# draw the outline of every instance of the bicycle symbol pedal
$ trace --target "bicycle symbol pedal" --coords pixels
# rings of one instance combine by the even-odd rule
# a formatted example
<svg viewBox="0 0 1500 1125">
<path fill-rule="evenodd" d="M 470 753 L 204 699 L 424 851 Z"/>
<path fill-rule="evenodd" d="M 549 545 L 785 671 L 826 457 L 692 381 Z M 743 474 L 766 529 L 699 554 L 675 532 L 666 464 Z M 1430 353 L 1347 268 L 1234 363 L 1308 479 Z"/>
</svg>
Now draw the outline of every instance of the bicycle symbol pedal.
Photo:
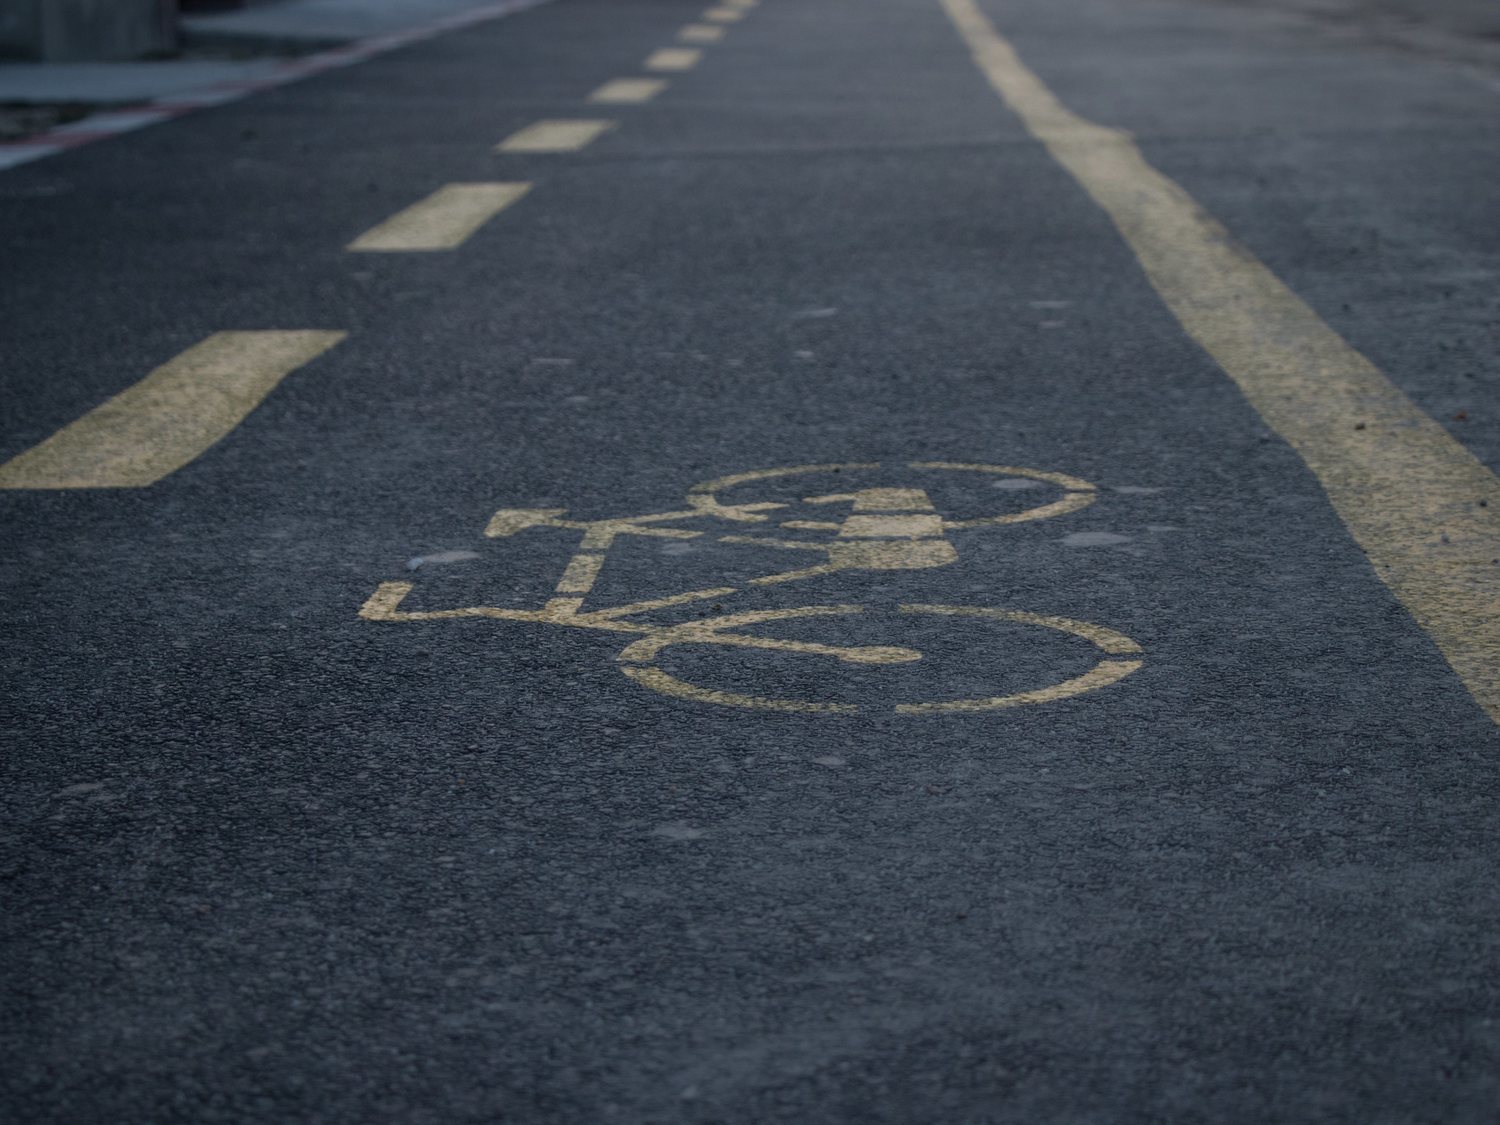
<svg viewBox="0 0 1500 1125">
<path fill-rule="evenodd" d="M 503 509 L 493 514 L 483 534 L 493 540 L 548 529 L 579 533 L 579 543 L 546 603 L 534 609 L 475 606 L 435 610 L 401 610 L 415 583 L 383 582 L 359 611 L 363 619 L 380 622 L 430 622 L 469 618 L 488 618 L 621 633 L 631 638 L 616 658 L 622 672 L 640 686 L 685 700 L 749 709 L 826 714 L 881 710 L 910 715 L 998 710 L 1074 697 L 1115 683 L 1142 667 L 1141 646 L 1116 630 L 1070 618 L 995 607 L 907 603 L 894 607 L 901 622 L 1035 628 L 1089 647 L 1095 661 L 1087 670 L 1047 683 L 992 693 L 878 704 L 832 699 L 768 696 L 693 683 L 664 669 L 662 656 L 673 649 L 788 654 L 817 659 L 821 667 L 910 665 L 926 659 L 923 651 L 909 645 L 828 643 L 749 630 L 791 622 L 860 619 L 870 608 L 860 604 L 809 605 L 725 613 L 717 603 L 733 595 L 848 572 L 908 572 L 947 567 L 960 561 L 951 533 L 1062 516 L 1092 504 L 1099 495 L 1094 485 L 1068 474 L 989 464 L 925 461 L 887 467 L 877 463 L 818 464 L 741 473 L 698 484 L 688 491 L 685 508 L 636 516 L 596 520 L 569 520 L 566 508 Z M 737 585 L 690 590 L 653 599 L 585 609 L 611 550 L 624 538 L 700 540 L 818 556 L 811 564 L 759 575 Z M 934 482 L 952 473 L 1014 490 L 1045 488 L 1055 494 L 1046 501 L 1017 511 L 953 518 L 942 515 L 930 495 Z M 716 611 L 687 621 L 661 621 L 664 611 L 710 601 Z M 755 485 L 777 487 L 787 499 L 747 502 L 730 498 Z M 782 519 L 794 504 L 842 514 L 842 518 Z M 814 477 L 839 483 L 835 490 L 802 495 L 801 481 Z M 775 529 L 775 534 L 715 533 L 715 523 Z M 899 486 L 880 481 L 893 468 L 906 478 Z M 864 487 L 846 487 L 862 477 L 878 479 Z"/>
</svg>

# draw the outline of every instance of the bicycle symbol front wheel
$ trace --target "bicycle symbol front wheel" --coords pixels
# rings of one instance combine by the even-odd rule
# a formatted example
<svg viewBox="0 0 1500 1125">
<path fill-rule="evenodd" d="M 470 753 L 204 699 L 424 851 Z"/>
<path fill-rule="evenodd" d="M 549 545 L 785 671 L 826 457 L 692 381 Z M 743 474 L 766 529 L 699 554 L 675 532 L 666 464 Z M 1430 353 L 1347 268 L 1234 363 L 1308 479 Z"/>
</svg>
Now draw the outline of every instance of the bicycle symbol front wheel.
<svg viewBox="0 0 1500 1125">
<path fill-rule="evenodd" d="M 673 697 L 725 706 L 785 712 L 832 714 L 882 712 L 912 715 L 999 710 L 1060 700 L 1104 688 L 1137 671 L 1142 664 L 1140 645 L 1123 634 L 1102 626 L 1066 618 L 998 608 L 904 603 L 896 608 L 900 614 L 918 617 L 958 619 L 1001 625 L 1037 627 L 1090 643 L 1098 658 L 1089 670 L 1048 684 L 996 694 L 878 705 L 754 695 L 691 683 L 666 671 L 656 663 L 660 654 L 677 645 L 706 645 L 775 650 L 815 655 L 857 665 L 896 665 L 923 659 L 921 651 L 899 646 L 841 646 L 775 638 L 737 632 L 742 627 L 814 617 L 848 617 L 864 613 L 865 607 L 856 605 L 814 606 L 736 614 L 662 629 L 628 645 L 619 656 L 623 672 L 639 685 Z"/>
</svg>

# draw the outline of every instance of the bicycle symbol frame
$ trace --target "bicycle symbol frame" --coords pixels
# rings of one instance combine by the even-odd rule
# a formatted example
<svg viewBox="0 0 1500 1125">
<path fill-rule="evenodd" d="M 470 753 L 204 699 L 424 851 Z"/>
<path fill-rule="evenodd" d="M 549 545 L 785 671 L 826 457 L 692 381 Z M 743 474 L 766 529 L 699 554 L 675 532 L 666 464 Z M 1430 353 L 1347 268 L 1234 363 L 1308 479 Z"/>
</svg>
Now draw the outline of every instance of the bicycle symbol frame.
<svg viewBox="0 0 1500 1125">
<path fill-rule="evenodd" d="M 835 533 L 829 541 L 781 539 L 722 533 L 716 541 L 822 554 L 824 562 L 752 578 L 741 586 L 693 590 L 661 598 L 583 610 L 611 548 L 622 535 L 687 540 L 714 533 L 667 525 L 706 520 L 762 525 L 788 503 L 724 503 L 719 495 L 737 485 L 815 474 L 850 473 L 883 468 L 879 462 L 806 465 L 734 474 L 692 486 L 683 509 L 631 517 L 588 521 L 565 520 L 566 509 L 501 509 L 487 523 L 486 538 L 508 537 L 533 528 L 570 529 L 583 534 L 549 601 L 531 610 L 484 606 L 408 612 L 399 608 L 414 587 L 410 582 L 384 581 L 359 611 L 362 618 L 378 622 L 427 622 L 469 618 L 486 618 L 606 631 L 634 637 L 616 657 L 622 672 L 641 686 L 684 700 L 750 709 L 825 714 L 888 710 L 907 715 L 998 710 L 1065 699 L 1114 684 L 1142 667 L 1142 649 L 1134 640 L 1110 628 L 1071 619 L 1002 608 L 908 603 L 896 606 L 899 614 L 973 619 L 1039 627 L 1086 640 L 1098 650 L 1099 659 L 1086 673 L 1052 684 L 1002 695 L 867 707 L 860 704 L 752 696 L 698 686 L 671 675 L 655 664 L 660 653 L 675 645 L 723 646 L 796 653 L 862 665 L 895 665 L 923 659 L 920 651 L 902 646 L 864 645 L 841 646 L 763 636 L 741 630 L 770 622 L 862 614 L 866 607 L 858 604 L 816 605 L 706 616 L 688 622 L 661 624 L 642 619 L 654 611 L 728 597 L 745 589 L 797 582 L 844 571 L 910 571 L 948 566 L 959 559 L 949 531 L 1013 524 L 1064 515 L 1094 503 L 1099 491 L 1089 482 L 1063 473 L 978 463 L 915 461 L 902 466 L 917 474 L 940 472 L 991 474 L 1037 481 L 1063 489 L 1061 498 L 1018 512 L 953 521 L 938 514 L 924 488 L 869 488 L 805 497 L 802 502 L 817 505 L 849 504 L 851 512 L 840 521 L 788 520 L 777 526 L 791 530 Z"/>
</svg>

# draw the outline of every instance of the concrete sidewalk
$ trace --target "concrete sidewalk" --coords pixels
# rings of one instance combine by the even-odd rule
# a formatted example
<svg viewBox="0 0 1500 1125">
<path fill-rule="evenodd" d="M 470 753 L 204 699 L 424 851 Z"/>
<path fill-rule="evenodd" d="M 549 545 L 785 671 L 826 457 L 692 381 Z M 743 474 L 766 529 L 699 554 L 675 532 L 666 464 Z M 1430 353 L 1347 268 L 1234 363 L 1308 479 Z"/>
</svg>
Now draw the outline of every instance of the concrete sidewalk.
<svg viewBox="0 0 1500 1125">
<path fill-rule="evenodd" d="M 182 17 L 180 24 L 185 44 L 248 47 L 275 50 L 305 50 L 398 31 L 478 7 L 484 0 L 282 0 L 276 3 L 260 4 L 244 9 Z"/>
<path fill-rule="evenodd" d="M 277 69 L 288 55 L 299 55 L 364 38 L 395 33 L 484 6 L 490 0 L 283 0 L 247 9 L 184 17 L 181 22 L 184 56 L 175 59 L 129 62 L 43 63 L 0 61 L 0 104 L 120 106 L 167 98 L 207 86 L 259 80 Z"/>
<path fill-rule="evenodd" d="M 170 96 L 217 83 L 253 80 L 273 71 L 284 60 L 274 56 L 248 59 L 213 59 L 191 58 L 147 62 L 19 63 L 0 63 L 0 102 L 53 104 L 77 102 L 99 105 L 132 104 Z"/>
</svg>

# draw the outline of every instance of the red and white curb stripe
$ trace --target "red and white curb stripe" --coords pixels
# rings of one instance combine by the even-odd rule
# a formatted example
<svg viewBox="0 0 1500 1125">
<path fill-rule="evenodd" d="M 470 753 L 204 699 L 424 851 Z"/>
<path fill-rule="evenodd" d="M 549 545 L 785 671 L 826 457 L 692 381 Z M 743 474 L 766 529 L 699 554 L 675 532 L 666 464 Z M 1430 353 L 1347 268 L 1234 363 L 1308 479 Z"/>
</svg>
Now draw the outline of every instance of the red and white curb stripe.
<svg viewBox="0 0 1500 1125">
<path fill-rule="evenodd" d="M 137 106 L 108 111 L 18 141 L 0 142 L 0 171 L 140 128 L 179 117 L 197 110 L 238 100 L 261 90 L 277 87 L 348 65 L 451 31 L 511 14 L 535 6 L 547 0 L 498 0 L 412 28 L 363 39 L 320 53 L 289 61 L 263 77 L 245 81 L 223 82 L 175 94 Z"/>
</svg>

